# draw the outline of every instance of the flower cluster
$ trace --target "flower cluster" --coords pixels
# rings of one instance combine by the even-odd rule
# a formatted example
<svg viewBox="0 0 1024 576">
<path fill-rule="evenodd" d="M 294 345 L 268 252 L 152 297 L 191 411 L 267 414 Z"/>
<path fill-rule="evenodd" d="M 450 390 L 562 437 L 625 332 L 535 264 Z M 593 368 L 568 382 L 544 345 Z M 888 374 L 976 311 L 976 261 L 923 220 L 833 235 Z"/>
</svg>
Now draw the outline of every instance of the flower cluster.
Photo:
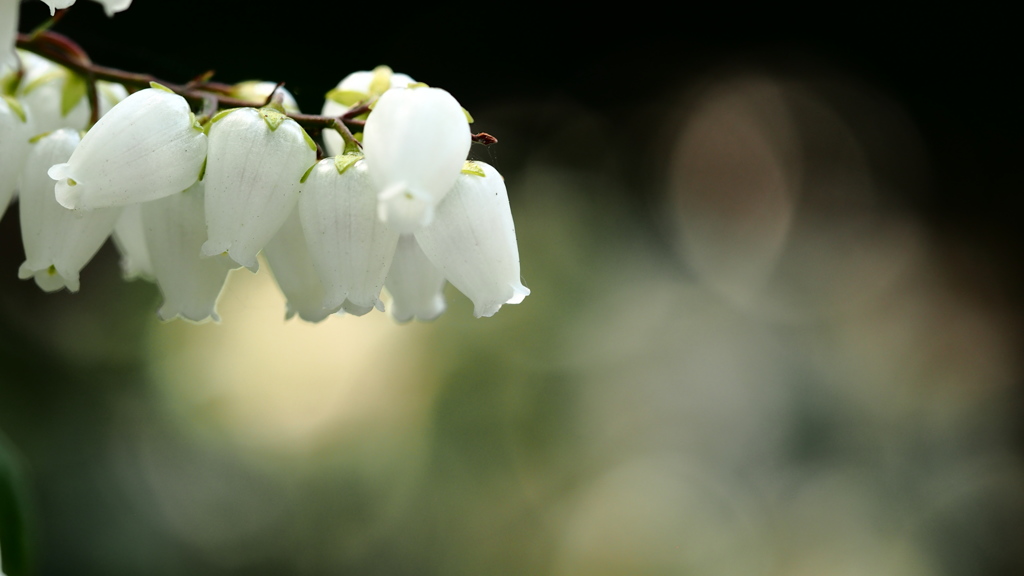
<svg viewBox="0 0 1024 576">
<path fill-rule="evenodd" d="M 434 319 L 446 308 L 442 290 L 448 281 L 473 300 L 475 316 L 492 316 L 503 304 L 520 302 L 530 292 L 521 282 L 515 232 L 503 178 L 491 165 L 466 160 L 472 143 L 468 114 L 448 92 L 418 83 L 385 67 L 349 75 L 329 93 L 323 117 L 338 119 L 319 134 L 330 157 L 318 159 L 319 146 L 300 124 L 294 100 L 284 89 L 269 83 L 242 83 L 231 88 L 232 99 L 265 104 L 194 113 L 189 101 L 174 90 L 155 83 L 129 95 L 121 84 L 98 82 L 91 105 L 99 120 L 83 134 L 91 109 L 78 75 L 45 59 L 19 52 L 20 69 L 15 82 L 6 81 L 0 111 L 0 211 L 17 194 L 26 258 L 18 273 L 47 291 L 79 289 L 79 273 L 109 236 L 120 250 L 125 276 L 154 280 L 165 299 L 158 315 L 164 319 L 217 320 L 216 303 L 229 271 L 242 266 L 256 272 L 261 251 L 287 301 L 287 313 L 315 323 L 334 313 L 366 314 L 373 309 L 384 310 L 382 288 L 390 295 L 388 310 L 399 321 Z M 342 120 L 343 116 L 364 129 L 353 136 Z"/>
</svg>

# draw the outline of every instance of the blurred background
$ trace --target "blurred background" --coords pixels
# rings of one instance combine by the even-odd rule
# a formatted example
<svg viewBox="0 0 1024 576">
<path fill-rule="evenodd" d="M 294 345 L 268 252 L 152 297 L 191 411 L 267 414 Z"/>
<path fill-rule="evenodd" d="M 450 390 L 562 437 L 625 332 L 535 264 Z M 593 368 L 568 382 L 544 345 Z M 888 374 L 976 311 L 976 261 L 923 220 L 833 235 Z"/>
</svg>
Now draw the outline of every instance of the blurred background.
<svg viewBox="0 0 1024 576">
<path fill-rule="evenodd" d="M 508 4 L 401 12 L 378 4 L 331 7 L 295 3 L 279 13 L 230 2 L 136 0 L 129 10 L 107 20 L 98 4 L 80 1 L 56 28 L 77 40 L 97 62 L 181 82 L 214 68 L 220 81 L 284 80 L 305 112 L 318 112 L 324 94 L 349 72 L 383 64 L 451 92 L 500 143 L 472 151 L 507 178 L 529 298 L 489 319 L 474 320 L 470 302 L 449 286 L 449 310 L 434 323 L 398 326 L 383 314 L 330 319 L 319 326 L 284 320 L 284 301 L 267 272 L 235 271 L 220 301 L 221 324 L 160 323 L 154 286 L 121 280 L 117 254 L 109 244 L 83 273 L 81 293 L 47 295 L 15 274 L 23 258 L 15 207 L 0 221 L 0 536 L 7 575 L 266 574 L 507 575 L 1012 575 L 1024 573 L 1024 445 L 1021 356 L 1021 117 L 1012 85 L 1020 45 L 997 16 L 925 22 L 855 15 L 807 23 L 781 11 L 744 16 L 685 7 L 685 20 L 638 6 L 606 13 Z M 23 32 L 46 19 L 46 5 L 32 0 L 21 7 Z"/>
</svg>

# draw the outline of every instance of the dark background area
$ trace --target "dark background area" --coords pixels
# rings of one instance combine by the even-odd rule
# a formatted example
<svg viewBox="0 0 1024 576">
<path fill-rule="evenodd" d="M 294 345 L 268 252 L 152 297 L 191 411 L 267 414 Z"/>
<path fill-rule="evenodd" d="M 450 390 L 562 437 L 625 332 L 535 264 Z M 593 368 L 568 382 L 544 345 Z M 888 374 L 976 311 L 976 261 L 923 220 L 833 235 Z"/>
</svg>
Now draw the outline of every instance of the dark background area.
<svg viewBox="0 0 1024 576">
<path fill-rule="evenodd" d="M 730 504 L 757 496 L 771 503 L 762 537 L 780 545 L 769 573 L 825 573 L 818 564 L 786 563 L 800 551 L 834 550 L 829 521 L 800 523 L 779 511 L 856 521 L 863 509 L 893 511 L 864 519 L 865 528 L 834 532 L 853 557 L 875 558 L 878 550 L 857 539 L 925 542 L 934 570 L 907 562 L 863 574 L 1019 575 L 1024 564 L 1018 545 L 1024 533 L 1024 386 L 1020 374 L 1024 229 L 1019 225 L 1024 119 L 1017 104 L 1020 42 L 1009 18 L 995 14 L 852 14 L 835 5 L 817 13 L 682 6 L 677 15 L 635 4 L 608 9 L 498 3 L 407 10 L 383 4 L 294 3 L 271 10 L 240 2 L 136 0 L 130 9 L 108 19 L 98 4 L 80 0 L 54 29 L 75 39 L 97 63 L 183 82 L 212 68 L 223 83 L 255 79 L 284 81 L 305 112 L 318 112 L 324 94 L 349 72 L 383 64 L 452 93 L 500 143 L 472 151 L 507 176 L 531 298 L 477 324 L 459 302 L 437 324 L 411 327 L 437 357 L 422 387 L 439 390 L 428 402 L 423 452 L 377 451 L 344 436 L 280 458 L 258 442 L 238 448 L 218 426 L 215 407 L 195 416 L 159 383 L 189 338 L 152 319 L 160 295 L 149 284 L 120 282 L 116 253 L 109 244 L 83 273 L 83 292 L 48 295 L 15 276 L 22 257 L 15 207 L 0 221 L 0 432 L 0 451 L 19 455 L 25 468 L 29 562 L 42 574 L 198 573 L 527 574 L 758 574 L 742 563 L 646 565 L 601 560 L 605 542 L 590 526 L 633 526 L 601 503 L 628 502 L 681 513 L 644 525 L 670 534 L 685 533 L 674 516 L 691 518 L 727 550 L 747 550 L 729 519 L 679 500 L 647 502 L 675 472 L 631 467 L 636 455 L 661 450 L 710 463 L 703 470 Z M 742 314 L 713 297 L 691 297 L 707 273 L 676 253 L 676 231 L 666 208 L 682 111 L 700 87 L 733 71 L 809 85 L 855 129 L 884 188 L 872 210 L 909 216 L 927 239 L 927 280 L 895 282 L 865 309 L 864 343 L 849 334 L 858 314 L 839 311 L 793 322 Z M 921 149 L 887 155 L 872 137 L 876 119 L 858 107 L 865 94 L 877 95 L 910 121 Z M 46 5 L 34 0 L 22 4 L 22 32 L 47 19 Z M 533 177 L 542 167 L 577 176 L 579 192 Z M 708 368 L 713 387 L 687 370 L 719 355 L 735 360 Z M 929 489 L 950 470 L 960 480 L 934 504 Z M 246 533 L 216 523 L 261 521 L 275 526 Z M 916 352 L 887 372 L 884 351 Z M 756 373 L 749 388 L 727 386 L 743 369 Z M 852 486 L 813 483 L 828 472 L 847 480 Z M 777 436 L 783 455 L 760 449 L 762 439 Z M 653 544 L 636 555 L 656 560 L 660 549 Z M 835 498 L 804 496 L 809 484 Z"/>
<path fill-rule="evenodd" d="M 641 4 L 583 11 L 557 4 L 524 6 L 498 2 L 458 7 L 439 3 L 409 10 L 370 6 L 332 11 L 319 4 L 267 10 L 242 2 L 175 1 L 172 17 L 165 3 L 141 0 L 114 18 L 107 18 L 98 4 L 79 4 L 57 29 L 75 38 L 100 63 L 131 70 L 145 70 L 179 83 L 212 69 L 223 83 L 255 78 L 285 82 L 305 111 L 317 111 L 326 92 L 349 71 L 370 69 L 381 63 L 454 93 L 468 108 L 503 101 L 570 102 L 615 121 L 617 133 L 608 135 L 608 144 L 629 149 L 633 157 L 623 169 L 641 176 L 671 127 L 659 115 L 668 101 L 710 69 L 741 62 L 783 75 L 819 70 L 856 77 L 897 101 L 922 131 L 934 176 L 926 192 L 913 200 L 940 225 L 967 226 L 970 233 L 989 238 L 994 247 L 1022 244 L 1016 225 L 1016 197 L 1023 185 L 1020 167 L 1022 116 L 1017 112 L 1014 67 L 1021 44 L 1005 19 L 994 13 L 951 12 L 915 16 L 807 13 L 782 7 L 752 12 L 698 5 L 673 14 Z M 22 11 L 22 31 L 46 19 L 47 7 L 39 2 L 25 2 Z M 559 129 L 540 114 L 534 133 Z M 652 195 L 650 183 L 642 179 L 633 195 Z"/>
</svg>

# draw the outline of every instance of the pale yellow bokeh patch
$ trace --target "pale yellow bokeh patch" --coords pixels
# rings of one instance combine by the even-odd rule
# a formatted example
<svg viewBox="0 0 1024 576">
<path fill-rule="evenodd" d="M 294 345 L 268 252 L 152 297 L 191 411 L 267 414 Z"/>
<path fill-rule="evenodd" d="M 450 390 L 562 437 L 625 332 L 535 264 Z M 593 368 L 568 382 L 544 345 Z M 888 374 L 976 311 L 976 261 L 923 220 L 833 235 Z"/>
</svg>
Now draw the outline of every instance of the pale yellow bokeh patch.
<svg viewBox="0 0 1024 576">
<path fill-rule="evenodd" d="M 419 324 L 399 326 L 386 315 L 375 311 L 362 317 L 334 316 L 316 325 L 296 319 L 284 321 L 284 301 L 265 265 L 257 275 L 238 269 L 231 274 L 218 306 L 223 323 L 198 325 L 178 321 L 155 326 L 151 332 L 154 376 L 172 412 L 189 428 L 225 436 L 225 440 L 263 452 L 302 452 L 327 444 L 371 443 L 410 440 L 414 443 L 425 425 L 435 386 L 425 362 L 423 342 L 433 327 Z"/>
</svg>

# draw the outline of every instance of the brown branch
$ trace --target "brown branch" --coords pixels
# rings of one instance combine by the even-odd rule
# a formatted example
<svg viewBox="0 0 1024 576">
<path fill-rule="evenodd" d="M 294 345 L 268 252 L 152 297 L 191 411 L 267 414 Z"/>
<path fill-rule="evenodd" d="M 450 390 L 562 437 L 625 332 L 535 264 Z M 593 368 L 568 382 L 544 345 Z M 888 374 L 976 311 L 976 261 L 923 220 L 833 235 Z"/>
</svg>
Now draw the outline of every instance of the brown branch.
<svg viewBox="0 0 1024 576">
<path fill-rule="evenodd" d="M 44 57 L 65 67 L 85 78 L 88 86 L 88 96 L 92 112 L 92 124 L 98 119 L 98 102 L 95 83 L 100 80 L 122 84 L 127 88 L 136 90 L 148 88 L 152 82 L 159 84 L 186 99 L 205 118 L 210 118 L 218 109 L 254 106 L 258 103 L 230 96 L 232 86 L 210 81 L 214 71 L 207 71 L 184 84 L 169 82 L 149 74 L 129 72 L 92 63 L 85 50 L 68 37 L 48 30 L 43 30 L 29 35 L 18 34 L 17 47 Z M 371 100 L 354 105 L 340 116 L 328 116 L 293 113 L 285 113 L 307 130 L 318 133 L 325 129 L 335 129 L 349 145 L 359 145 L 349 127 L 360 128 L 365 125 L 365 120 L 356 118 L 370 111 Z M 485 133 L 472 135 L 472 141 L 486 146 L 497 142 L 497 138 Z"/>
</svg>

